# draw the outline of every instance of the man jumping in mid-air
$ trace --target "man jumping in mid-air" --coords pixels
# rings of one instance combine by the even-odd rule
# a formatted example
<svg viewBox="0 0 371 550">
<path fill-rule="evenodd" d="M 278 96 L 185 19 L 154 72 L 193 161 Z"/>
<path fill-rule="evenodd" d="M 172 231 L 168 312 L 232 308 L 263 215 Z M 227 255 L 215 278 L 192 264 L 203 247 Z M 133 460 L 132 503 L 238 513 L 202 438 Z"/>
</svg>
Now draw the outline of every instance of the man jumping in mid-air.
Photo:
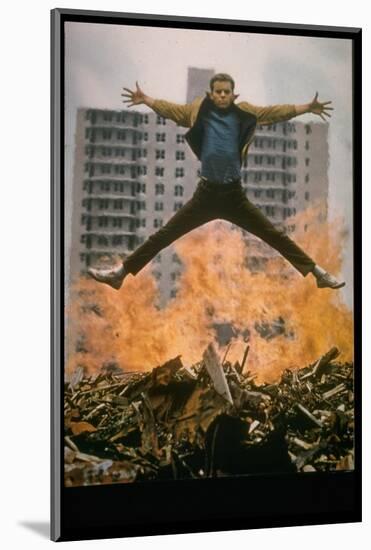
<svg viewBox="0 0 371 550">
<path fill-rule="evenodd" d="M 157 253 L 188 232 L 214 219 L 224 219 L 237 225 L 260 238 L 271 246 L 290 262 L 304 277 L 311 272 L 316 279 L 317 287 L 336 289 L 343 287 L 346 282 L 340 282 L 318 265 L 292 240 L 281 230 L 277 229 L 245 195 L 241 182 L 241 164 L 247 156 L 248 148 L 253 138 L 257 124 L 270 124 L 290 119 L 301 114 L 310 113 L 318 115 L 325 121 L 325 116 L 330 117 L 330 101 L 322 103 L 318 101 L 318 92 L 310 103 L 303 105 L 278 105 L 259 107 L 246 102 L 234 103 L 238 96 L 234 94 L 234 81 L 231 76 L 221 73 L 214 76 L 210 82 L 210 90 L 205 97 L 196 98 L 191 104 L 180 105 L 161 100 L 156 100 L 146 95 L 136 82 L 136 90 L 124 89 L 123 97 L 130 98 L 123 101 L 129 106 L 145 104 L 161 116 L 172 120 L 179 125 L 190 129 L 185 135 L 185 139 L 201 163 L 201 177 L 195 192 L 191 198 L 163 227 L 153 234 L 118 266 L 108 270 L 88 269 L 89 274 L 96 280 L 117 289 L 121 287 L 124 279 L 129 273 L 136 275 Z"/>
</svg>

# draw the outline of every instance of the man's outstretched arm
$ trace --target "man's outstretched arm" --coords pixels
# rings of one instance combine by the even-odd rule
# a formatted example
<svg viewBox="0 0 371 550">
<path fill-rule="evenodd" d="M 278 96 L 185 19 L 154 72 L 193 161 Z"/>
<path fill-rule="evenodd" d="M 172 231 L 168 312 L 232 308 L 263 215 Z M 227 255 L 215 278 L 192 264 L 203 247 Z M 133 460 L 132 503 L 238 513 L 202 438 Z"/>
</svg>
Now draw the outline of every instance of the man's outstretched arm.
<svg viewBox="0 0 371 550">
<path fill-rule="evenodd" d="M 331 101 L 323 102 L 318 102 L 318 91 L 311 102 L 306 104 L 300 105 L 289 104 L 275 105 L 263 107 L 256 106 L 246 102 L 239 103 L 239 107 L 255 115 L 259 124 L 270 124 L 287 120 L 306 113 L 311 113 L 319 115 L 324 120 L 326 120 L 325 116 L 330 117 L 329 111 L 334 109 L 328 105 L 332 103 Z"/>
<path fill-rule="evenodd" d="M 129 99 L 123 100 L 124 103 L 128 103 L 128 107 L 143 104 L 149 107 L 162 117 L 170 119 L 182 126 L 190 127 L 191 123 L 190 121 L 191 109 L 191 105 L 181 105 L 162 100 L 158 100 L 151 97 L 144 93 L 136 81 L 136 90 L 131 90 L 124 87 L 125 92 L 120 95 Z"/>
</svg>

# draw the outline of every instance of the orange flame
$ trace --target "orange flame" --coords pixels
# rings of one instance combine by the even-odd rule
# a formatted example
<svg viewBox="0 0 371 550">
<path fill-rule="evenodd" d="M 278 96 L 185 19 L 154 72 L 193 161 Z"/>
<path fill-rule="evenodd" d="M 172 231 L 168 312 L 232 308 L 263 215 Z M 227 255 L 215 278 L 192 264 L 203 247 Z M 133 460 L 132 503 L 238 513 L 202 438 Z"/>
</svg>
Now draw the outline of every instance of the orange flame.
<svg viewBox="0 0 371 550">
<path fill-rule="evenodd" d="M 195 230 L 174 244 L 185 268 L 179 280 L 177 296 L 161 309 L 157 308 L 158 290 L 149 265 L 135 277 L 128 276 L 119 292 L 94 281 L 82 278 L 73 289 L 71 306 L 68 313 L 68 352 L 67 373 L 82 365 L 91 373 L 112 361 L 125 370 L 148 370 L 181 353 L 183 364 L 190 365 L 199 361 L 206 346 L 211 340 L 217 345 L 214 323 L 230 323 L 237 333 L 227 357 L 229 361 L 241 360 L 246 344 L 241 332 L 249 330 L 250 351 L 247 362 L 247 369 L 255 373 L 259 382 L 276 380 L 285 368 L 298 368 L 314 361 L 331 347 L 336 346 L 342 351 L 342 361 L 353 360 L 353 314 L 342 301 L 341 292 L 327 289 L 317 289 L 314 278 L 309 274 L 305 279 L 281 257 L 276 254 L 268 260 L 263 272 L 252 272 L 246 266 L 246 259 L 253 250 L 252 245 L 244 239 L 242 233 L 223 221 L 215 221 Z M 339 272 L 341 265 L 341 252 L 345 233 L 339 220 L 330 225 L 319 221 L 320 211 L 319 206 L 307 210 L 291 221 L 297 226 L 293 239 L 321 265 L 334 274 Z M 255 329 L 255 323 L 271 323 L 281 316 L 285 322 L 285 333 L 266 341 Z M 271 249 L 262 243 L 261 252 L 271 254 Z M 224 355 L 225 348 L 219 346 L 220 356 Z"/>
</svg>

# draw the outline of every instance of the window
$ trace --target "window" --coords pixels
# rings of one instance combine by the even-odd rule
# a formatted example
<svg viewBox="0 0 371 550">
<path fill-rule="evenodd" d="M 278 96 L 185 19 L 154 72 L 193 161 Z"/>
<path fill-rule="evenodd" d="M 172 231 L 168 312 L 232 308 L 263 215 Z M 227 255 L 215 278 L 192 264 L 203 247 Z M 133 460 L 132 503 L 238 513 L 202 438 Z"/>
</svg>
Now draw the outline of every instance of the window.
<svg viewBox="0 0 371 550">
<path fill-rule="evenodd" d="M 125 167 L 124 165 L 120 165 L 116 164 L 114 168 L 116 174 L 125 174 Z"/>
<path fill-rule="evenodd" d="M 156 133 L 156 141 L 159 142 L 165 142 L 166 140 L 166 134 L 164 133 Z"/>
<path fill-rule="evenodd" d="M 160 183 L 155 185 L 155 194 L 158 195 L 163 195 L 164 193 L 164 184 Z"/>
<path fill-rule="evenodd" d="M 179 143 L 184 143 L 185 139 L 184 135 L 180 134 L 177 134 L 176 138 L 176 142 Z"/>
<path fill-rule="evenodd" d="M 161 115 L 157 115 L 156 123 L 159 125 L 166 125 L 166 120 L 165 118 L 160 116 Z"/>
<path fill-rule="evenodd" d="M 312 130 L 310 125 L 308 124 L 305 125 L 306 134 L 308 134 L 312 133 Z"/>
<path fill-rule="evenodd" d="M 306 141 L 305 144 L 305 149 L 308 150 L 309 148 L 309 141 Z"/>
<path fill-rule="evenodd" d="M 179 278 L 180 274 L 179 272 L 172 272 L 170 276 L 172 281 L 174 282 Z"/>
<path fill-rule="evenodd" d="M 174 189 L 174 195 L 177 196 L 183 196 L 184 189 L 183 186 L 179 185 L 176 185 Z"/>
<path fill-rule="evenodd" d="M 162 211 L 164 208 L 163 202 L 155 202 L 155 211 Z"/>
<path fill-rule="evenodd" d="M 112 225 L 113 227 L 117 227 L 121 228 L 122 226 L 122 219 L 120 218 L 112 218 Z"/>
<path fill-rule="evenodd" d="M 174 211 L 176 211 L 180 209 L 181 207 L 182 209 L 183 203 L 184 202 L 175 202 L 174 205 Z"/>
<path fill-rule="evenodd" d="M 112 238 L 112 245 L 115 246 L 119 246 L 123 244 L 123 236 L 121 235 L 114 235 Z"/>
<path fill-rule="evenodd" d="M 254 174 L 254 182 L 256 182 L 261 181 L 262 177 L 262 173 L 256 172 Z"/>
<path fill-rule="evenodd" d="M 118 130 L 117 133 L 117 139 L 120 140 L 125 140 L 126 138 L 126 134 L 125 130 Z"/>
<path fill-rule="evenodd" d="M 157 218 L 155 219 L 154 220 L 154 226 L 155 228 L 159 228 L 162 227 L 163 223 L 163 220 L 161 218 Z"/>
<path fill-rule="evenodd" d="M 112 134 L 111 130 L 105 129 L 103 129 L 102 132 L 102 136 L 103 140 L 107 140 L 111 139 L 112 135 Z"/>
<path fill-rule="evenodd" d="M 309 179 L 309 174 L 306 174 L 305 177 L 305 183 L 308 183 L 310 178 Z"/>
<path fill-rule="evenodd" d="M 99 218 L 98 216 L 98 223 L 99 227 L 107 227 L 108 225 L 108 218 L 104 216 L 100 216 Z"/>
<path fill-rule="evenodd" d="M 172 260 L 174 263 L 181 264 L 181 261 L 179 257 L 176 253 L 173 253 L 172 258 Z"/>
<path fill-rule="evenodd" d="M 184 177 L 184 168 L 176 168 L 175 171 L 175 177 Z"/>
<path fill-rule="evenodd" d="M 143 141 L 148 141 L 148 132 L 144 132 L 143 135 Z"/>
<path fill-rule="evenodd" d="M 176 151 L 176 159 L 177 161 L 181 160 L 185 160 L 185 152 L 183 151 Z"/>
<path fill-rule="evenodd" d="M 162 167 L 156 167 L 155 170 L 155 175 L 158 176 L 163 177 L 164 175 L 164 168 Z"/>
<path fill-rule="evenodd" d="M 146 115 L 143 115 L 143 120 L 144 124 L 148 124 L 149 122 L 149 118 L 148 114 L 144 114 Z"/>
<path fill-rule="evenodd" d="M 104 181 L 100 183 L 100 187 L 102 191 L 110 191 L 110 182 L 108 181 Z"/>
<path fill-rule="evenodd" d="M 98 203 L 99 209 L 107 209 L 109 206 L 109 199 L 99 199 Z"/>
<path fill-rule="evenodd" d="M 310 193 L 308 192 L 309 191 L 305 192 L 305 200 L 309 201 L 310 197 Z"/>
<path fill-rule="evenodd" d="M 156 150 L 156 160 L 159 159 L 165 159 L 165 150 Z"/>
<path fill-rule="evenodd" d="M 146 175 L 147 173 L 147 166 L 145 165 L 141 166 L 137 166 L 135 170 L 135 168 L 136 167 L 132 167 L 132 171 L 134 171 L 134 175 L 135 173 L 135 171 L 138 176 L 142 175 Z M 131 177 L 135 177 L 135 175 L 134 176 Z"/>
</svg>

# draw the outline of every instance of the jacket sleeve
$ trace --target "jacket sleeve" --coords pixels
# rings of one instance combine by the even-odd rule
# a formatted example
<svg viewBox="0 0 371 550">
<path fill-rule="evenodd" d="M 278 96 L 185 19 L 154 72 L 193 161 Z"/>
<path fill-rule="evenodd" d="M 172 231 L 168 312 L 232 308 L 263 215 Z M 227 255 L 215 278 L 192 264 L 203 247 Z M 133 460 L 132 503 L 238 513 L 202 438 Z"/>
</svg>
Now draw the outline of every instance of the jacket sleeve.
<svg viewBox="0 0 371 550">
<path fill-rule="evenodd" d="M 274 105 L 263 107 L 253 105 L 247 102 L 241 102 L 238 106 L 243 110 L 248 112 L 256 116 L 258 124 L 270 124 L 278 122 L 285 121 L 297 116 L 295 105 L 291 104 L 286 104 Z"/>
<path fill-rule="evenodd" d="M 173 120 L 176 123 L 181 126 L 187 127 L 191 127 L 191 114 L 192 108 L 191 104 L 187 104 L 183 105 L 173 103 L 163 100 L 155 100 L 152 109 L 159 115 L 165 118 Z"/>
</svg>

